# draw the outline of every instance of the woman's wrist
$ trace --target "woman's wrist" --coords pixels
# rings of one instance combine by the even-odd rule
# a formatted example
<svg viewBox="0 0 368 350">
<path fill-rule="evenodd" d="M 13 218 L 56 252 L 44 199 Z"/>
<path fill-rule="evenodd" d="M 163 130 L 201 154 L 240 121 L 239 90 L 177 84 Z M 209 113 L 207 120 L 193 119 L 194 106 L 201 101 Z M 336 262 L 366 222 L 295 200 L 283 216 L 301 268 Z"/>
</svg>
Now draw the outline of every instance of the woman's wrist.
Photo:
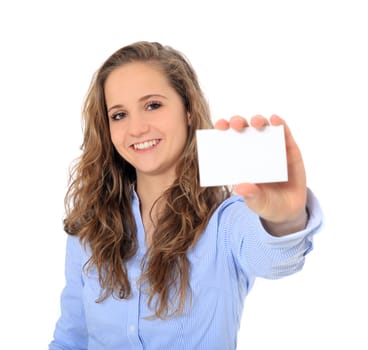
<svg viewBox="0 0 368 350">
<path fill-rule="evenodd" d="M 295 219 L 289 221 L 281 222 L 273 222 L 265 220 L 261 218 L 261 221 L 266 231 L 270 234 L 274 236 L 279 236 L 279 237 L 300 231 L 304 229 L 307 225 L 309 217 L 308 209 L 306 207 L 305 210 L 298 215 Z"/>
</svg>

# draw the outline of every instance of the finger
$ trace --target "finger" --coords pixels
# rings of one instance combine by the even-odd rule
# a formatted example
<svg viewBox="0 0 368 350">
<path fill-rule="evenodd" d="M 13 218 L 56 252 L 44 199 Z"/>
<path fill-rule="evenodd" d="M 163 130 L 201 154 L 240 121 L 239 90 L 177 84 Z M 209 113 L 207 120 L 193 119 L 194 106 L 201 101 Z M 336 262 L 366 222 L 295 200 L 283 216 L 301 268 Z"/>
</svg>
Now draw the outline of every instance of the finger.
<svg viewBox="0 0 368 350">
<path fill-rule="evenodd" d="M 270 118 L 271 125 L 276 126 L 283 125 L 287 124 L 285 122 L 282 118 L 275 114 L 273 114 Z"/>
<path fill-rule="evenodd" d="M 215 129 L 222 130 L 227 130 L 229 127 L 229 122 L 224 119 L 218 119 L 220 120 L 216 121 L 215 126 L 214 124 Z"/>
<path fill-rule="evenodd" d="M 260 129 L 268 125 L 269 125 L 269 121 L 266 118 L 261 115 L 257 115 L 251 118 L 251 126 L 257 129 Z"/>
<path fill-rule="evenodd" d="M 234 187 L 234 191 L 238 194 L 242 196 L 246 199 L 250 199 L 255 197 L 259 191 L 259 189 L 257 185 L 252 183 L 242 183 L 235 186 Z"/>
<path fill-rule="evenodd" d="M 241 195 L 249 208 L 250 209 L 261 217 L 266 217 L 265 208 L 265 197 L 264 192 L 259 185 L 252 183 L 242 183 L 234 186 L 234 190 L 237 194 Z"/>
<path fill-rule="evenodd" d="M 284 125 L 285 137 L 286 144 L 287 146 L 290 145 L 295 144 L 295 141 L 291 132 L 286 122 L 282 118 L 277 115 L 273 114 L 270 118 L 271 125 L 276 126 Z"/>
<path fill-rule="evenodd" d="M 244 118 L 240 116 L 232 116 L 230 120 L 230 127 L 235 130 L 239 131 L 246 127 L 250 126 L 249 125 L 245 118 Z"/>
</svg>

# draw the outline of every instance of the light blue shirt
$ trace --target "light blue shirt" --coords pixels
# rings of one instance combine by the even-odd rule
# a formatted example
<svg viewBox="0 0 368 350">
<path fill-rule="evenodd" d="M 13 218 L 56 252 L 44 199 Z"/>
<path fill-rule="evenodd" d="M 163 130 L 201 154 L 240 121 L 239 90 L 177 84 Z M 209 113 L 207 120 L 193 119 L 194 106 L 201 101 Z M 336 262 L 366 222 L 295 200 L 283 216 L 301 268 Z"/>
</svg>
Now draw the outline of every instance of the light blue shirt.
<svg viewBox="0 0 368 350">
<path fill-rule="evenodd" d="M 191 264 L 190 281 L 192 301 L 187 303 L 183 314 L 167 319 L 147 319 L 154 313 L 147 307 L 147 296 L 136 282 L 140 275 L 140 263 L 146 249 L 144 230 L 140 214 L 138 197 L 134 194 L 133 209 L 136 222 L 139 247 L 137 255 L 128 262 L 128 271 L 132 289 L 131 298 L 121 300 L 111 296 L 100 304 L 95 302 L 100 294 L 97 272 L 91 272 L 87 275 L 82 269 L 89 257 L 89 252 L 85 251 L 76 237 L 68 236 L 66 254 L 66 284 L 61 296 L 61 315 L 56 325 L 54 339 L 49 346 L 49 350 L 114 350 L 137 349 L 160 350 L 166 349 L 181 350 L 232 350 L 236 348 L 244 300 L 251 288 L 256 277 L 275 279 L 295 273 L 301 269 L 305 260 L 305 255 L 312 250 L 312 237 L 321 226 L 322 215 L 318 202 L 310 190 L 308 190 L 308 208 L 310 216 L 307 227 L 302 231 L 281 237 L 273 237 L 265 231 L 258 216 L 248 209 L 241 197 L 233 196 L 223 202 L 214 213 L 196 246 L 187 254 Z"/>
</svg>

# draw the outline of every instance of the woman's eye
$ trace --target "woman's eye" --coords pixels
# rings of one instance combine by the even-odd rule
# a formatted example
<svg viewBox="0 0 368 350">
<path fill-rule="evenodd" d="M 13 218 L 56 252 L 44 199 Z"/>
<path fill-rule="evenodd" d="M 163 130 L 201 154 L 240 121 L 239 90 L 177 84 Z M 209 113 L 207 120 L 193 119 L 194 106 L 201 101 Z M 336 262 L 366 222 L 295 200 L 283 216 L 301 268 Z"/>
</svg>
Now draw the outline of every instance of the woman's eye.
<svg viewBox="0 0 368 350">
<path fill-rule="evenodd" d="M 117 113 L 111 116 L 112 119 L 118 121 L 116 120 L 120 120 L 126 117 L 127 114 L 124 112 L 121 112 Z"/>
<path fill-rule="evenodd" d="M 146 110 L 155 110 L 161 107 L 161 103 L 159 102 L 154 101 L 149 103 L 146 106 Z"/>
</svg>

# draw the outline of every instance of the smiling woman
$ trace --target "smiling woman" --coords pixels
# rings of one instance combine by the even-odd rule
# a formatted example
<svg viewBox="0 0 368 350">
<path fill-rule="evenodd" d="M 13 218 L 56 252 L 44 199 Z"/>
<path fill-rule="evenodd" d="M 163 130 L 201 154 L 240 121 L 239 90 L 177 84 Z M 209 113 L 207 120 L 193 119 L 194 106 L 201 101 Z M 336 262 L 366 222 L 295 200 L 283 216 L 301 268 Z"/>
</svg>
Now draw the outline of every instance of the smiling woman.
<svg viewBox="0 0 368 350">
<path fill-rule="evenodd" d="M 196 129 L 213 128 L 209 109 L 193 69 L 185 57 L 173 48 L 150 42 L 138 42 L 120 49 L 108 58 L 95 75 L 86 98 L 83 114 L 85 124 L 82 154 L 74 169 L 66 199 L 65 230 L 68 234 L 66 261 L 66 284 L 61 297 L 61 312 L 49 350 L 68 349 L 112 350 L 132 348 L 137 349 L 235 349 L 244 300 L 257 277 L 278 278 L 295 273 L 302 268 L 306 254 L 312 249 L 312 238 L 321 226 L 321 211 L 316 198 L 306 186 L 304 166 L 300 152 L 285 122 L 275 114 L 269 120 L 259 115 L 248 121 L 240 117 L 218 123 L 219 129 L 253 127 L 259 129 L 266 125 L 284 125 L 287 150 L 289 179 L 287 183 L 261 184 L 241 184 L 237 187 L 242 196 L 232 194 L 229 187 L 200 187 L 195 135 Z"/>
<path fill-rule="evenodd" d="M 112 143 L 120 155 L 135 168 L 137 180 L 137 189 L 139 194 L 141 186 L 150 186 L 155 187 L 165 185 L 169 187 L 174 181 L 176 176 L 175 169 L 186 144 L 189 119 L 181 97 L 170 85 L 166 77 L 155 65 L 147 63 L 130 63 L 118 68 L 111 73 L 105 83 L 105 96 L 107 108 L 109 112 L 109 123 Z M 154 183 L 158 180 L 159 184 Z"/>
</svg>

